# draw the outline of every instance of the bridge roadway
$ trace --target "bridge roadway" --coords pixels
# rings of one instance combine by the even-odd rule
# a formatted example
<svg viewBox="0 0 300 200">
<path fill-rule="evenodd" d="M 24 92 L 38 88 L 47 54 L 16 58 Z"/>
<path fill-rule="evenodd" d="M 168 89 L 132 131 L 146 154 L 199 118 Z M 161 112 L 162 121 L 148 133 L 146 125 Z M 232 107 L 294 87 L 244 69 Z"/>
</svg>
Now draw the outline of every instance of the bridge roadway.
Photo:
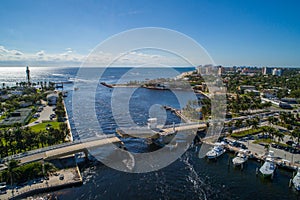
<svg viewBox="0 0 300 200">
<path fill-rule="evenodd" d="M 110 134 L 108 135 L 107 135 L 96 137 L 81 140 L 77 140 L 75 141 L 47 147 L 19 154 L 5 158 L 3 159 L 5 160 L 16 159 L 20 161 L 20 164 L 24 164 L 36 161 L 43 160 L 52 159 L 66 156 L 81 152 L 84 152 L 87 156 L 87 149 L 90 148 L 104 146 L 112 143 L 116 144 L 120 144 L 122 143 L 120 139 L 116 137 L 115 136 L 114 134 Z"/>
<path fill-rule="evenodd" d="M 159 127 L 155 129 L 150 129 L 147 127 L 128 128 L 118 129 L 116 130 L 117 134 L 121 136 L 122 137 L 130 137 L 156 139 L 162 136 L 164 136 L 169 135 L 174 133 L 174 130 L 177 131 L 196 130 L 203 129 L 207 128 L 206 123 L 182 123 L 180 124 L 170 125 L 162 127 Z"/>
</svg>

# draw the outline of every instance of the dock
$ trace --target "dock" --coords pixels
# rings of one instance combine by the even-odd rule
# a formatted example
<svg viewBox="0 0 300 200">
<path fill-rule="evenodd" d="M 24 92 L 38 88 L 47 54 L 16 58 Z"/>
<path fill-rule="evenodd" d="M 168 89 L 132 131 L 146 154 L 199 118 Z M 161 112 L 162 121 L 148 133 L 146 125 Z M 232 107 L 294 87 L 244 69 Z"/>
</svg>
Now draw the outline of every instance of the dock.
<svg viewBox="0 0 300 200">
<path fill-rule="evenodd" d="M 277 167 L 289 170 L 297 170 L 300 166 L 300 164 L 298 163 L 292 162 L 287 160 L 280 157 L 276 157 L 276 149 L 271 148 L 273 149 L 270 150 L 275 151 L 275 154 L 274 161 L 277 166 Z M 264 150 L 266 149 L 260 149 L 251 147 L 247 149 L 245 150 L 247 150 L 246 154 L 249 158 L 260 162 L 264 162 L 266 158 L 267 154 L 268 153 Z M 228 152 L 236 153 L 240 152 L 240 151 L 242 148 L 237 147 L 227 144 L 225 144 L 224 147 Z M 202 143 L 213 146 L 215 144 L 209 140 L 210 139 L 202 139 L 201 141 Z"/>
</svg>

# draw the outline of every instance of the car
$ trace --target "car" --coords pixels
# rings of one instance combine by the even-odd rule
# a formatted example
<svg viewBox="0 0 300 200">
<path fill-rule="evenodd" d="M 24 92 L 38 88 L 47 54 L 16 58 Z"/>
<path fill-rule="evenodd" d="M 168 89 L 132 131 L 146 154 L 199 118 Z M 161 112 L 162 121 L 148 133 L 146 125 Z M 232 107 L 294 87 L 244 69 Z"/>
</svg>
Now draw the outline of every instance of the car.
<svg viewBox="0 0 300 200">
<path fill-rule="evenodd" d="M 294 142 L 290 140 L 286 142 L 287 145 L 291 146 L 295 143 Z"/>
<path fill-rule="evenodd" d="M 59 175 L 59 180 L 63 180 L 64 179 L 64 175 L 62 174 Z"/>
</svg>

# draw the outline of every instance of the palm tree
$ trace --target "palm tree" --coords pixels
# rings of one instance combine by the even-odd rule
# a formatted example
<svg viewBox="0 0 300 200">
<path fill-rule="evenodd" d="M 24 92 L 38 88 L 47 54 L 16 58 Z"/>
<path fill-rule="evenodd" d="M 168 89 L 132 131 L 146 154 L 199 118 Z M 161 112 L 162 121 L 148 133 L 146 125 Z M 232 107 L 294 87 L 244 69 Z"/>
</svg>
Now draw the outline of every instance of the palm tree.
<svg viewBox="0 0 300 200">
<path fill-rule="evenodd" d="M 264 126 L 261 128 L 262 130 L 263 135 L 268 134 L 269 136 L 270 131 L 270 127 L 266 126 Z"/>
<path fill-rule="evenodd" d="M 241 128 L 243 121 L 244 120 L 239 119 L 235 122 L 235 126 L 238 128 Z"/>
<path fill-rule="evenodd" d="M 255 129 L 257 129 L 260 122 L 260 119 L 257 117 L 255 117 L 252 121 L 252 127 Z"/>
<path fill-rule="evenodd" d="M 274 134 L 276 138 L 277 136 L 278 142 L 279 144 L 281 140 L 282 141 L 283 141 L 284 135 L 283 133 L 278 130 L 275 130 Z"/>
<path fill-rule="evenodd" d="M 13 160 L 11 160 L 7 163 L 5 164 L 7 168 L 8 176 L 7 178 L 10 180 L 11 184 L 12 186 L 13 184 L 13 179 L 14 175 L 18 174 L 17 173 L 14 169 L 17 167 L 20 162 L 20 161 L 12 159 Z"/>
<path fill-rule="evenodd" d="M 251 126 L 252 122 L 250 119 L 247 119 L 246 121 L 246 125 L 247 127 Z"/>
<path fill-rule="evenodd" d="M 297 138 L 297 142 L 299 143 L 300 139 L 300 128 L 298 127 L 292 131 L 291 135 L 295 138 Z"/>
<path fill-rule="evenodd" d="M 64 142 L 66 138 L 69 134 L 70 132 L 66 123 L 60 123 L 59 126 L 59 128 L 63 136 L 62 138 L 62 142 Z"/>
</svg>

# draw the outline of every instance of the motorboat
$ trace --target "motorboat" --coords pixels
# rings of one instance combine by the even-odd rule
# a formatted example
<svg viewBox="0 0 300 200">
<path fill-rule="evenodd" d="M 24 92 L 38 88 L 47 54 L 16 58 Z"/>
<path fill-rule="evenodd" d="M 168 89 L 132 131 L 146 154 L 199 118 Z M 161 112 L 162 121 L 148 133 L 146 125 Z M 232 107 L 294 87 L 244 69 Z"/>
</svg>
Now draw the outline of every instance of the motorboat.
<svg viewBox="0 0 300 200">
<path fill-rule="evenodd" d="M 212 149 L 206 153 L 207 158 L 209 159 L 213 159 L 218 157 L 225 153 L 227 151 L 223 148 L 225 147 L 220 143 L 215 143 L 215 144 L 213 148 L 214 149 Z"/>
<path fill-rule="evenodd" d="M 297 173 L 292 180 L 292 182 L 294 186 L 297 191 L 300 191 L 300 169 L 299 167 Z"/>
<path fill-rule="evenodd" d="M 273 151 L 269 151 L 269 152 L 266 158 L 264 163 L 259 170 L 264 177 L 268 177 L 269 176 L 273 177 L 276 167 L 276 164 L 274 162 L 274 153 Z"/>
<path fill-rule="evenodd" d="M 234 166 L 238 166 L 242 165 L 248 160 L 248 156 L 246 151 L 240 150 L 237 155 L 237 156 L 232 159 L 233 164 Z"/>
</svg>

